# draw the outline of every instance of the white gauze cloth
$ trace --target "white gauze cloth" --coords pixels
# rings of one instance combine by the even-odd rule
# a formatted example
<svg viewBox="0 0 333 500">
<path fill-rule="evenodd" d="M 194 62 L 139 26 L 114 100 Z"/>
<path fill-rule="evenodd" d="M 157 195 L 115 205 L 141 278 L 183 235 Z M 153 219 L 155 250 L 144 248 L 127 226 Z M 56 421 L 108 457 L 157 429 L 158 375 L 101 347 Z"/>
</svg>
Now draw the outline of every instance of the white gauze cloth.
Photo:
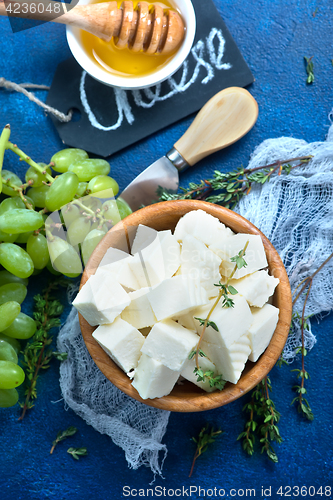
<svg viewBox="0 0 333 500">
<path fill-rule="evenodd" d="M 293 170 L 289 175 L 275 176 L 265 185 L 254 187 L 249 195 L 241 200 L 236 211 L 251 221 L 269 238 L 280 254 L 288 273 L 293 291 L 301 280 L 312 274 L 333 251 L 333 125 L 326 141 L 308 144 L 304 141 L 291 138 L 267 139 L 253 152 L 248 168 L 266 165 L 277 161 L 301 156 L 314 155 L 310 163 Z M 167 427 L 169 412 L 152 408 L 136 401 L 127 396 L 109 382 L 93 362 L 82 339 L 76 310 L 73 308 L 58 337 L 58 351 L 69 353 L 67 360 L 60 364 L 60 384 L 65 403 L 99 432 L 109 435 L 115 444 L 123 448 L 129 467 L 136 469 L 143 464 L 150 467 L 153 472 L 160 474 L 167 451 L 166 446 L 161 443 Z M 306 309 L 306 315 L 317 314 L 333 309 L 333 260 L 315 278 Z M 285 359 L 291 361 L 295 356 L 295 348 L 300 345 L 300 328 L 295 321 L 293 332 L 288 339 L 284 354 Z M 311 329 L 306 338 L 306 348 L 311 349 L 315 342 Z M 296 308 L 301 313 L 304 298 L 300 298 Z"/>
</svg>

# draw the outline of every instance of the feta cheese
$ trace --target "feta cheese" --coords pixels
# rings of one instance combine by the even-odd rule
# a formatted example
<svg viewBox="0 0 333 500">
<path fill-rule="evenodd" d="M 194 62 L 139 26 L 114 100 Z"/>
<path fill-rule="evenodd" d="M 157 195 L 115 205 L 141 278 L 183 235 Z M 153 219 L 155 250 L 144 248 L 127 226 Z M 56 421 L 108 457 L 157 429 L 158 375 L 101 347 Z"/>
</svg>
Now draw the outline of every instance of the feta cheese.
<svg viewBox="0 0 333 500">
<path fill-rule="evenodd" d="M 101 324 L 112 323 L 117 316 L 130 304 L 130 299 L 128 295 L 118 282 L 105 280 L 102 274 L 98 276 L 92 275 L 82 288 L 73 302 L 73 306 L 77 309 L 91 326 L 95 326 Z"/>
<path fill-rule="evenodd" d="M 129 293 L 130 303 L 127 307 L 123 310 L 121 315 L 122 319 L 126 321 L 138 329 L 149 327 L 155 324 L 157 320 L 153 312 L 152 308 L 148 299 L 149 288 L 142 288 L 142 289 Z"/>
<path fill-rule="evenodd" d="M 101 325 L 94 331 L 92 335 L 102 348 L 121 369 L 126 373 L 127 373 L 136 368 L 141 354 L 141 349 L 145 339 L 143 335 L 138 330 L 128 323 L 119 318 L 118 318 L 111 324 Z"/>
<path fill-rule="evenodd" d="M 244 258 L 248 266 L 237 269 L 233 279 L 238 279 L 268 266 L 265 253 L 264 247 L 260 236 L 258 235 L 239 233 L 229 238 L 225 238 L 215 242 L 215 243 L 208 247 L 222 259 L 220 270 L 222 275 L 229 277 L 235 268 L 235 263 L 230 260 L 233 257 L 237 255 L 240 251 L 244 249 L 246 242 L 249 241 Z"/>
<path fill-rule="evenodd" d="M 279 282 L 279 279 L 269 275 L 267 271 L 261 270 L 263 271 L 257 271 L 238 280 L 230 280 L 229 284 L 233 286 L 238 292 L 241 295 L 245 298 L 250 306 L 263 307 L 264 305 L 273 294 L 276 287 Z"/>
<path fill-rule="evenodd" d="M 252 316 L 250 308 L 243 297 L 236 295 L 231 297 L 234 301 L 234 307 L 221 307 L 222 301 L 217 305 L 210 317 L 210 321 L 214 322 L 218 329 L 218 332 L 210 326 L 206 328 L 204 336 L 205 340 L 208 342 L 227 349 L 236 341 L 245 334 L 247 334 L 248 331 L 252 322 Z M 200 310 L 200 316 L 196 316 L 203 319 L 207 318 L 209 312 L 212 306 L 211 303 Z M 195 319 L 198 334 L 200 335 L 203 328 L 198 320 Z"/>
<path fill-rule="evenodd" d="M 247 360 L 251 351 L 250 342 L 247 335 L 243 335 L 227 348 L 220 347 L 216 345 L 203 340 L 201 344 L 201 348 L 204 352 L 214 364 L 219 374 L 221 374 L 223 379 L 232 383 L 235 384 L 237 383 L 245 366 Z"/>
<path fill-rule="evenodd" d="M 189 274 L 194 277 L 199 277 L 201 286 L 205 288 L 209 297 L 213 296 L 217 294 L 217 290 L 214 285 L 219 282 L 220 278 L 219 267 L 221 263 L 221 259 L 214 253 L 201 241 L 188 234 L 183 240 L 180 258 L 181 265 L 180 268 L 180 274 Z"/>
<path fill-rule="evenodd" d="M 215 387 L 211 387 L 208 380 L 198 382 L 197 377 L 194 372 L 196 366 L 195 355 L 192 359 L 188 359 L 185 364 L 181 372 L 181 376 L 187 380 L 193 383 L 207 392 L 212 392 L 217 389 Z M 209 371 L 213 371 L 216 377 L 218 373 L 216 368 L 214 364 L 206 357 L 200 357 L 199 365 L 201 369 L 205 372 Z"/>
<path fill-rule="evenodd" d="M 125 253 L 118 250 L 117 253 L 109 252 L 109 256 L 104 262 L 109 262 L 101 266 L 98 267 L 95 274 L 98 275 L 107 272 L 109 277 L 108 279 L 116 281 L 122 285 L 125 289 L 130 290 L 138 290 L 140 287 L 129 265 L 133 258 L 134 257 L 130 255 Z M 120 256 L 119 252 L 126 255 L 126 257 L 121 257 L 120 259 L 110 262 L 110 256 L 117 257 L 115 256 Z"/>
<path fill-rule="evenodd" d="M 148 293 L 148 299 L 158 321 L 173 317 L 179 314 L 184 314 L 192 309 L 205 304 L 208 302 L 207 291 L 202 287 L 201 287 L 199 278 L 194 278 L 190 275 L 181 275 L 166 279 L 154 288 Z"/>
<path fill-rule="evenodd" d="M 133 255 L 139 251 L 142 250 L 150 244 L 155 240 L 159 233 L 159 232 L 152 228 L 140 224 L 137 228 L 136 234 L 132 245 L 131 251 L 132 255 Z"/>
<path fill-rule="evenodd" d="M 168 368 L 158 361 L 142 353 L 137 367 L 135 370 L 134 378 L 132 384 L 139 394 L 142 399 L 151 399 L 167 395 L 171 392 L 179 377 L 179 373 Z"/>
<path fill-rule="evenodd" d="M 234 233 L 215 217 L 202 210 L 197 210 L 186 213 L 177 223 L 174 234 L 178 241 L 183 241 L 187 235 L 191 235 L 195 238 L 201 241 L 208 246 L 214 244 L 215 241 L 221 239 L 225 239 L 233 235 Z"/>
<path fill-rule="evenodd" d="M 116 248 L 110 247 L 109 247 L 103 257 L 99 265 L 99 267 L 103 267 L 103 266 L 117 262 L 119 263 L 119 261 L 128 257 L 129 255 L 130 254 Z"/>
<path fill-rule="evenodd" d="M 141 287 L 152 287 L 175 274 L 180 265 L 180 246 L 176 239 L 171 233 L 171 231 L 161 231 L 153 242 L 134 255 L 129 265 L 138 282 Z"/>
<path fill-rule="evenodd" d="M 278 321 L 279 313 L 279 309 L 274 306 L 266 303 L 261 309 L 255 308 L 251 308 L 252 316 L 252 323 L 248 333 L 249 341 L 250 339 L 251 352 L 249 359 L 255 362 L 268 346 L 275 330 Z"/>
<path fill-rule="evenodd" d="M 170 369 L 180 372 L 181 371 L 191 352 L 196 345 L 199 339 L 196 333 L 188 330 L 172 320 L 166 320 L 155 324 L 146 338 L 145 342 L 141 350 L 145 354 L 157 360 L 162 363 Z"/>
</svg>

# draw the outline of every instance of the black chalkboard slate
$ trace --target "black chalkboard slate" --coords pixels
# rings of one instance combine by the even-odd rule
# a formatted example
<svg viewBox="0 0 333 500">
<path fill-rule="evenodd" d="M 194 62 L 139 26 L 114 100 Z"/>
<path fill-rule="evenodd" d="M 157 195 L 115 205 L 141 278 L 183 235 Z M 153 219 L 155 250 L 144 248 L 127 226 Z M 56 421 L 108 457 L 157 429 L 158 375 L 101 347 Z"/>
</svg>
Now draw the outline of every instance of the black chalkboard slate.
<svg viewBox="0 0 333 500">
<path fill-rule="evenodd" d="M 211 97 L 224 88 L 232 86 L 244 87 L 255 81 L 252 74 L 217 10 L 212 0 L 191 0 L 196 11 L 197 27 L 196 36 L 191 53 L 184 64 L 172 78 L 158 86 L 136 92 L 114 89 L 98 82 L 83 71 L 73 58 L 65 61 L 58 66 L 47 99 L 47 104 L 65 113 L 72 109 L 78 110 L 81 114 L 80 118 L 64 124 L 52 117 L 54 123 L 63 142 L 68 146 L 82 148 L 93 154 L 106 157 L 199 110 Z"/>
</svg>

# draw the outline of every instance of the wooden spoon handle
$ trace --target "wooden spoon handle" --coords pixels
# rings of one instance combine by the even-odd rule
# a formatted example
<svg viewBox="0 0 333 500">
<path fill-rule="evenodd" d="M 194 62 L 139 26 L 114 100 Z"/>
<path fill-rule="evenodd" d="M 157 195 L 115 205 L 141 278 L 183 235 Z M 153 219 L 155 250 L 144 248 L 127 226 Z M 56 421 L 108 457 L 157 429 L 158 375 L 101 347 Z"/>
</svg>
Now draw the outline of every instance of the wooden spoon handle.
<svg viewBox="0 0 333 500">
<path fill-rule="evenodd" d="M 258 104 L 248 91 L 242 88 L 234 87 L 230 87 L 218 93 L 208 101 L 198 114 L 191 125 L 182 137 L 175 143 L 174 148 L 179 152 L 189 165 L 193 165 L 203 158 L 234 143 L 246 134 L 254 125 L 258 116 Z"/>
</svg>

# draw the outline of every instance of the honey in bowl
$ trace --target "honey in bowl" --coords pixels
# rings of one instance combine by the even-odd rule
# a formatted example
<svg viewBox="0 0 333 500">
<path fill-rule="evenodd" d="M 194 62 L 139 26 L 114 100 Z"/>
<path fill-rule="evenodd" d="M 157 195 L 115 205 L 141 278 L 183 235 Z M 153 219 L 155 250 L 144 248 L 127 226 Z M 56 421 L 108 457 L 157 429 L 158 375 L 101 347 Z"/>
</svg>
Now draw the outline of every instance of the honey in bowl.
<svg viewBox="0 0 333 500">
<path fill-rule="evenodd" d="M 85 31 L 81 30 L 81 41 L 85 51 L 93 61 L 98 63 L 102 68 L 112 74 L 124 77 L 135 77 L 147 75 L 160 69 L 168 63 L 178 49 L 178 47 L 171 53 L 164 54 L 159 53 L 149 54 L 143 51 L 135 52 L 128 47 L 120 48 L 116 46 L 117 40 L 113 38 L 107 42 Z M 154 1 L 154 6 L 159 5 L 164 12 L 170 9 L 175 10 L 173 6 L 166 0 L 163 3 Z M 133 0 L 134 9 L 136 9 L 139 3 L 139 0 Z M 123 0 L 117 2 L 119 8 L 122 6 Z"/>
</svg>

